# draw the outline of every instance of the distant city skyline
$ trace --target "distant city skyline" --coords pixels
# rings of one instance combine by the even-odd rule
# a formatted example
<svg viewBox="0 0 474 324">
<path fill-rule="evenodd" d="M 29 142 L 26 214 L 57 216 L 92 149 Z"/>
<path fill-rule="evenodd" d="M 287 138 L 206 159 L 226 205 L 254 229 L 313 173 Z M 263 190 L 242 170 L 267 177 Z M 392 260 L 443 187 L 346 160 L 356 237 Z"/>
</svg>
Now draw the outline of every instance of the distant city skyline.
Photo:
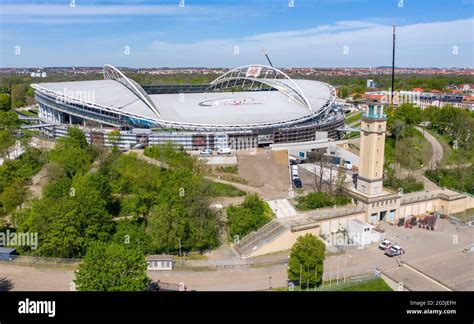
<svg viewBox="0 0 474 324">
<path fill-rule="evenodd" d="M 19 0 L 4 0 L 0 6 L 1 41 L 2 53 L 0 59 L 0 68 L 71 67 L 99 67 L 105 64 L 131 68 L 190 67 L 226 68 L 249 64 L 268 64 L 261 50 L 268 52 L 274 65 L 279 67 L 344 68 L 362 68 L 390 66 L 392 24 L 397 25 L 397 45 L 396 66 L 402 68 L 474 68 L 474 41 L 472 33 L 474 29 L 473 2 L 469 0 L 433 1 L 422 0 L 416 1 L 327 0 L 315 1 L 304 0 L 232 1 L 203 0 L 171 1 L 85 1 L 57 0 L 49 1 Z"/>
</svg>

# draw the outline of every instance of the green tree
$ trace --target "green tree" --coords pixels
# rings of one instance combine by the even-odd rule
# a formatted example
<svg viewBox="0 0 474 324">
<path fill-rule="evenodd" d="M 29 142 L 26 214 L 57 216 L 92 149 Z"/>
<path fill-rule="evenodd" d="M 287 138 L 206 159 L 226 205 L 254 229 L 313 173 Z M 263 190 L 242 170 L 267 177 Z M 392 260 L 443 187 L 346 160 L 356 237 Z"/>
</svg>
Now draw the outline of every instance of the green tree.
<svg viewBox="0 0 474 324">
<path fill-rule="evenodd" d="M 11 147 L 15 142 L 16 138 L 14 137 L 12 133 L 7 130 L 0 130 L 0 157 L 3 158 L 7 157 L 10 152 Z"/>
<path fill-rule="evenodd" d="M 325 252 L 326 246 L 322 241 L 312 234 L 308 234 L 299 237 L 291 250 L 288 265 L 288 276 L 289 280 L 299 282 L 302 287 L 318 286 L 322 283 L 323 277 Z"/>
<path fill-rule="evenodd" d="M 12 96 L 12 108 L 16 108 L 25 106 L 26 104 L 26 97 L 27 87 L 26 83 L 20 83 L 18 84 L 12 84 L 11 94 Z"/>
<path fill-rule="evenodd" d="M 151 239 L 145 232 L 145 222 L 137 220 L 122 220 L 117 222 L 114 235 L 113 234 L 112 241 L 116 243 L 124 245 L 127 248 L 138 250 L 143 253 L 152 253 L 153 251 L 151 245 Z"/>
<path fill-rule="evenodd" d="M 61 146 L 56 149 L 50 152 L 48 156 L 50 162 L 56 162 L 59 166 L 56 168 L 52 168 L 50 169 L 60 173 L 62 169 L 65 171 L 67 177 L 72 178 L 77 174 L 83 174 L 89 169 L 92 162 L 92 158 L 90 154 L 86 151 L 77 147 Z M 49 175 L 54 178 L 56 175 Z"/>
<path fill-rule="evenodd" d="M 148 219 L 148 224 L 146 230 L 148 235 L 150 236 L 152 245 L 155 250 L 161 252 L 175 252 L 179 250 L 180 240 L 181 242 L 181 247 L 186 239 L 186 220 L 183 215 L 184 211 L 182 206 L 177 205 L 162 204 L 153 208 Z M 185 245 L 184 249 L 188 249 L 189 247 Z"/>
<path fill-rule="evenodd" d="M 73 126 L 68 128 L 66 137 L 60 139 L 60 143 L 67 147 L 72 147 L 76 148 L 85 149 L 89 148 L 89 144 L 88 143 L 85 135 L 83 131 L 79 128 L 75 126 Z"/>
<path fill-rule="evenodd" d="M 394 120 L 400 120 L 409 125 L 418 125 L 422 120 L 422 112 L 421 108 L 415 106 L 415 105 L 408 103 L 404 103 L 399 106 L 395 109 L 394 114 L 393 116 Z"/>
<path fill-rule="evenodd" d="M 108 135 L 108 141 L 114 146 L 115 146 L 120 142 L 121 136 L 120 130 L 112 130 Z"/>
<path fill-rule="evenodd" d="M 13 111 L 9 111 L 5 112 L 6 111 L 0 111 L 0 130 L 4 130 L 13 131 L 19 129 L 21 122 L 19 119 L 18 115 Z"/>
<path fill-rule="evenodd" d="M 272 212 L 266 203 L 256 194 L 253 194 L 246 197 L 243 203 L 239 206 L 229 206 L 226 211 L 227 213 L 227 223 L 231 239 L 238 237 L 242 237 L 253 231 L 255 231 L 267 223 L 272 219 Z"/>
<path fill-rule="evenodd" d="M 76 272 L 75 284 L 79 291 L 143 291 L 147 290 L 151 281 L 146 272 L 147 268 L 147 263 L 145 259 L 144 254 L 134 249 L 127 249 L 122 245 L 114 243 L 93 242 L 89 247 L 83 262 Z"/>
<path fill-rule="evenodd" d="M 4 93 L 0 93 L 0 111 L 9 111 L 11 107 L 10 106 L 10 97 L 8 94 Z"/>
<path fill-rule="evenodd" d="M 17 207 L 21 205 L 26 197 L 26 192 L 23 181 L 17 180 L 11 184 L 7 187 L 5 189 L 0 195 L 0 203 L 5 213 L 9 213 L 13 211 Z"/>
</svg>

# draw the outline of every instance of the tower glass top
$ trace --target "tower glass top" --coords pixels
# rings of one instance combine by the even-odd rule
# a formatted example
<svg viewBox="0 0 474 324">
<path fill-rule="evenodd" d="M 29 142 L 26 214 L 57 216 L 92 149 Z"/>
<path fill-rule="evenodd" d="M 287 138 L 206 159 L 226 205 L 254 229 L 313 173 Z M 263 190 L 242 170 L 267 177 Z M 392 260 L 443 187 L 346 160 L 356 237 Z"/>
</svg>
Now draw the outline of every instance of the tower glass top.
<svg viewBox="0 0 474 324">
<path fill-rule="evenodd" d="M 365 112 L 362 115 L 362 117 L 366 118 L 381 119 L 387 118 L 387 116 L 384 112 L 383 114 L 383 106 L 381 105 L 369 105 Z"/>
</svg>

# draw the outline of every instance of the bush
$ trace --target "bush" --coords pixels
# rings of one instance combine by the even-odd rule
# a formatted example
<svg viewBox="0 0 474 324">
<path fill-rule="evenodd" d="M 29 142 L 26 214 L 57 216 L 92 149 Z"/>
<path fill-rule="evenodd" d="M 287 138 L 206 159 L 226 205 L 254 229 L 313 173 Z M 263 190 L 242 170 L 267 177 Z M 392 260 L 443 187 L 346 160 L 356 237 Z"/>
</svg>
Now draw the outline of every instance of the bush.
<svg viewBox="0 0 474 324">
<path fill-rule="evenodd" d="M 300 210 L 310 210 L 325 207 L 337 205 L 344 205 L 348 204 L 352 201 L 349 197 L 338 195 L 331 195 L 321 192 L 313 192 L 306 195 L 296 197 L 295 199 L 297 203 L 296 207 Z"/>
<path fill-rule="evenodd" d="M 236 165 L 233 165 L 229 166 L 220 166 L 215 169 L 219 172 L 226 173 L 238 174 L 238 166 Z"/>
<path fill-rule="evenodd" d="M 155 145 L 144 148 L 144 155 L 151 158 L 161 161 L 173 167 L 185 167 L 192 168 L 194 164 L 194 159 L 185 151 L 183 147 L 172 142 L 168 142 L 163 145 Z"/>
<path fill-rule="evenodd" d="M 243 237 L 253 231 L 257 230 L 271 220 L 273 216 L 273 214 L 268 204 L 255 194 L 247 196 L 243 204 L 239 206 L 229 206 L 227 209 L 227 218 L 230 238 L 239 237 Z"/>
<path fill-rule="evenodd" d="M 410 176 L 409 176 L 405 178 L 398 178 L 394 175 L 387 178 L 389 179 L 384 180 L 384 186 L 389 187 L 395 190 L 402 188 L 404 193 L 408 193 L 413 192 L 420 191 L 424 189 L 424 185 L 423 182 L 417 181 L 416 177 Z"/>
<path fill-rule="evenodd" d="M 434 182 L 440 186 L 472 194 L 474 194 L 474 166 L 471 165 L 470 167 L 462 168 L 444 169 L 428 170 L 424 173 L 430 180 Z"/>
</svg>

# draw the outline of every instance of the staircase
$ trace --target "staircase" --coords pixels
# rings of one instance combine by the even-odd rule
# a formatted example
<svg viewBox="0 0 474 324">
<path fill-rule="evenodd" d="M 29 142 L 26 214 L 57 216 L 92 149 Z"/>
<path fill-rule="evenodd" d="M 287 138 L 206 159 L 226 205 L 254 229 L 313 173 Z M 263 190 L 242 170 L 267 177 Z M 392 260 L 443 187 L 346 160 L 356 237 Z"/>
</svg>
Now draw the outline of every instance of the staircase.
<svg viewBox="0 0 474 324">
<path fill-rule="evenodd" d="M 272 241 L 289 229 L 288 227 L 281 223 L 276 220 L 273 220 L 261 227 L 259 230 L 252 232 L 239 241 L 234 247 L 237 252 L 243 257 L 247 257 L 256 250 L 266 244 Z"/>
</svg>

